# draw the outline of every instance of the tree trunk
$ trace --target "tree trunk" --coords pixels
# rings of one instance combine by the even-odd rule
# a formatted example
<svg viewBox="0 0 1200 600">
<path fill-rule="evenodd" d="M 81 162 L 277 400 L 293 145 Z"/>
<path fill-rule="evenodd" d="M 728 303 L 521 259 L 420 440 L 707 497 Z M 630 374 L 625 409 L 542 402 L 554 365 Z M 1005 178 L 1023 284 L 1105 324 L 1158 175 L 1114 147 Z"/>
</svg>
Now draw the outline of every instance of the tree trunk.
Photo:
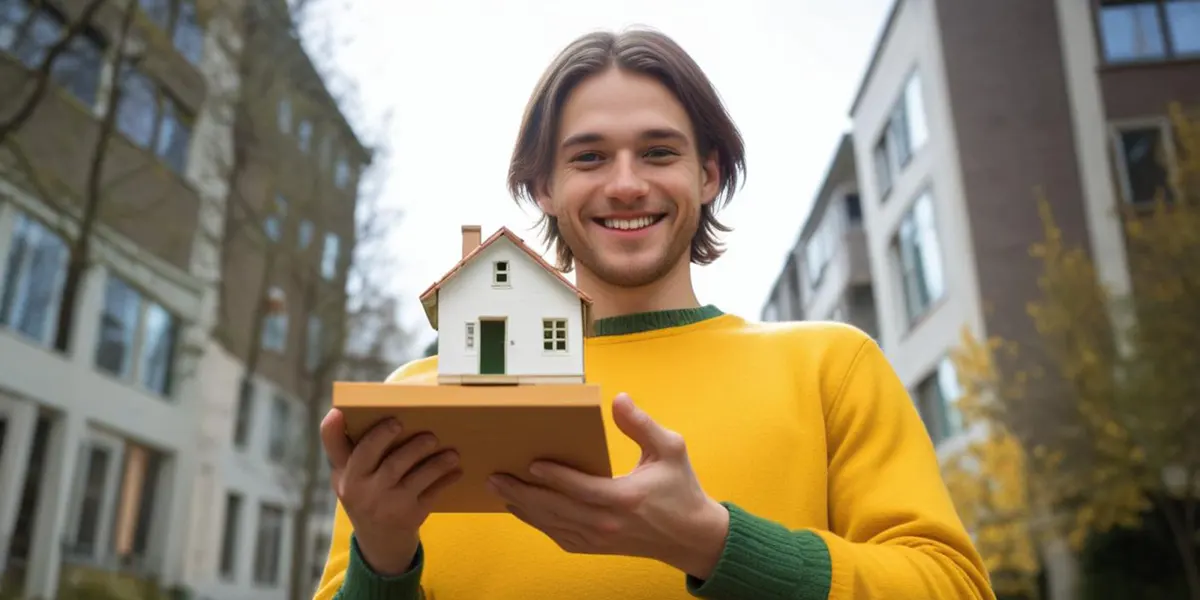
<svg viewBox="0 0 1200 600">
<path fill-rule="evenodd" d="M 92 232 L 98 219 L 103 197 L 102 185 L 109 143 L 113 133 L 121 95 L 120 83 L 123 70 L 124 48 L 138 4 L 131 2 L 122 19 L 118 37 L 115 43 L 114 77 L 107 96 L 104 114 L 102 118 L 88 171 L 84 199 L 84 207 L 78 230 L 71 245 L 69 261 L 59 306 L 58 325 L 54 346 L 59 352 L 69 353 L 81 289 L 89 270 Z"/>
</svg>

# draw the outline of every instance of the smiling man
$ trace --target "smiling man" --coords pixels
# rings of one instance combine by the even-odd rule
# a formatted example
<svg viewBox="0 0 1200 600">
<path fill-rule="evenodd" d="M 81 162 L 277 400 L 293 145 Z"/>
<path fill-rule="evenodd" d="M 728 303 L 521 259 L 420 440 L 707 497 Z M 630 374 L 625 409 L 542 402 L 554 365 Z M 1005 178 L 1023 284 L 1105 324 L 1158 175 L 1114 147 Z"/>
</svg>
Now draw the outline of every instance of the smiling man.
<svg viewBox="0 0 1200 600">
<path fill-rule="evenodd" d="M 456 477 L 457 455 L 426 437 L 391 448 L 404 433 L 403 423 L 381 423 L 353 449 L 343 434 L 342 416 L 333 410 L 321 427 L 340 501 L 333 544 L 317 598 L 466 600 L 735 598 L 949 600 L 994 598 L 983 564 L 947 495 L 932 444 L 905 389 L 872 339 L 850 326 L 828 323 L 758 324 L 698 302 L 691 283 L 691 265 L 711 263 L 721 255 L 717 209 L 731 198 L 744 169 L 743 141 L 708 80 L 689 56 L 670 39 L 652 31 L 586 34 L 565 49 L 537 84 L 520 128 L 508 178 L 513 194 L 539 206 L 547 242 L 555 247 L 560 268 L 577 272 L 577 285 L 595 299 L 595 335 L 586 341 L 586 374 L 612 401 L 608 430 L 616 478 L 596 478 L 550 463 L 534 463 L 527 472 L 495 474 L 491 489 L 507 502 L 511 515 L 429 515 L 429 502 Z M 399 368 L 392 380 L 434 380 L 436 357 Z"/>
</svg>

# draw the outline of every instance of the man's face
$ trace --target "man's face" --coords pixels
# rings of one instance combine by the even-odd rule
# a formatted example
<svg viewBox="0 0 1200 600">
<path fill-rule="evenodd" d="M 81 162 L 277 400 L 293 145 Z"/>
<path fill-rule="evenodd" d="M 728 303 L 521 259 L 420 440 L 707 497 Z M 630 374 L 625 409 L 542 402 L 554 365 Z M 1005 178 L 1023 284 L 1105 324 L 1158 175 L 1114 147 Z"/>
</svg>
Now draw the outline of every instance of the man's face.
<svg viewBox="0 0 1200 600">
<path fill-rule="evenodd" d="M 578 267 L 615 286 L 634 287 L 650 284 L 677 268 L 688 268 L 691 240 L 698 227 L 701 205 L 713 201 L 719 184 L 715 157 L 698 157 L 692 124 L 685 110 L 671 92 L 651 77 L 610 69 L 580 83 L 568 97 L 561 114 L 554 169 L 545 196 L 538 199 L 543 211 L 556 218 L 562 237 L 572 250 Z"/>
</svg>

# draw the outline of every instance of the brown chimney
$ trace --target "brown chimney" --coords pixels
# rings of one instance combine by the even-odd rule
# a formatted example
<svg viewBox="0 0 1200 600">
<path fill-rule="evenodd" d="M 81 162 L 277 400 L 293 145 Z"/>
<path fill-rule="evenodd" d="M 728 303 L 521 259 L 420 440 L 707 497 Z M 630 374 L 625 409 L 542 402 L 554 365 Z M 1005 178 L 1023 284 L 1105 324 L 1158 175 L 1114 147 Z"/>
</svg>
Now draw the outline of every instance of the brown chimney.
<svg viewBox="0 0 1200 600">
<path fill-rule="evenodd" d="M 477 225 L 462 225 L 462 258 L 465 258 L 468 254 L 476 249 L 481 243 L 481 227 Z"/>
</svg>

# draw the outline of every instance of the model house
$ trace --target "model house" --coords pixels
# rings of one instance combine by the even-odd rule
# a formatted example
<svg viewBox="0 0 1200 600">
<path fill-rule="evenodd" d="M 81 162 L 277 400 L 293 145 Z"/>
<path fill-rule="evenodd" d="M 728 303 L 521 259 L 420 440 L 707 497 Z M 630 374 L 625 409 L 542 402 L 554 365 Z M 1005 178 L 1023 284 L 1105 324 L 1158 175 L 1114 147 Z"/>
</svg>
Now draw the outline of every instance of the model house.
<svg viewBox="0 0 1200 600">
<path fill-rule="evenodd" d="M 420 298 L 431 326 L 439 332 L 438 351 L 439 384 L 579 384 L 584 382 L 584 334 L 589 323 L 591 300 L 510 230 L 504 227 L 483 241 L 480 226 L 462 226 L 462 258 L 452 269 L 423 293 Z"/>
</svg>

